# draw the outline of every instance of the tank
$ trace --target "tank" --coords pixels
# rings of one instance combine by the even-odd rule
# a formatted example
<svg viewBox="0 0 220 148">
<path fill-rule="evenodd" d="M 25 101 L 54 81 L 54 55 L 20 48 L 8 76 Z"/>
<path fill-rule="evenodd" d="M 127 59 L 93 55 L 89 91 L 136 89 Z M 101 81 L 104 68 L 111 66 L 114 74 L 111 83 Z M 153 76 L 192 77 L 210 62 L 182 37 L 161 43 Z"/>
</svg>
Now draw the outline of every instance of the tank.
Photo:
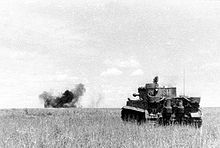
<svg viewBox="0 0 220 148">
<path fill-rule="evenodd" d="M 201 127 L 202 123 L 202 113 L 200 107 L 200 102 L 201 98 L 197 97 L 177 96 L 176 93 L 176 87 L 159 87 L 158 82 L 158 75 L 153 79 L 153 83 L 148 83 L 143 87 L 138 87 L 138 93 L 132 95 L 135 97 L 138 97 L 138 99 L 132 99 L 128 98 L 126 105 L 122 107 L 121 112 L 121 117 L 123 121 L 128 122 L 128 121 L 135 122 L 139 124 L 146 122 L 156 123 L 162 125 L 178 124 L 189 125 L 193 125 L 197 127 Z"/>
</svg>

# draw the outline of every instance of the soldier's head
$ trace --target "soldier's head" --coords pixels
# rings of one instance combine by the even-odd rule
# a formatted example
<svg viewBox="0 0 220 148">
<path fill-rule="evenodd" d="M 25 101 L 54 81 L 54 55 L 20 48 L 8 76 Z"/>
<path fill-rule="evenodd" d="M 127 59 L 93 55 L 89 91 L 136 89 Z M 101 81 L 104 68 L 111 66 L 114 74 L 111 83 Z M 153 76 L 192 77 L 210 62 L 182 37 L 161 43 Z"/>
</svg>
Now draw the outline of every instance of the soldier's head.
<svg viewBox="0 0 220 148">
<path fill-rule="evenodd" d="M 157 75 L 153 80 L 153 83 L 157 84 L 159 79 Z"/>
<path fill-rule="evenodd" d="M 71 91 L 67 90 L 62 94 L 65 96 L 67 96 L 70 92 Z"/>
</svg>

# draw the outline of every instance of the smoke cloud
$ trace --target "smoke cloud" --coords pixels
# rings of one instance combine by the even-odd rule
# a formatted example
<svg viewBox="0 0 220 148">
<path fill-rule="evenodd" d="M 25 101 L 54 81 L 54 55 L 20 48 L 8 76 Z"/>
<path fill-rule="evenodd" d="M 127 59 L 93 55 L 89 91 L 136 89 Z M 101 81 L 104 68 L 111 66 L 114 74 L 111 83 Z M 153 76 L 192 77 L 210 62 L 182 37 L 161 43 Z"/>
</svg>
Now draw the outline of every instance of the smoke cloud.
<svg viewBox="0 0 220 148">
<path fill-rule="evenodd" d="M 87 107 L 96 108 L 100 107 L 101 102 L 105 99 L 104 98 L 103 94 L 99 93 L 97 97 L 97 95 L 94 97 L 92 97 L 94 98 L 90 100 L 92 100 L 89 106 Z"/>
<path fill-rule="evenodd" d="M 83 83 L 82 85 L 81 83 L 76 85 L 75 84 L 75 88 L 71 90 L 67 90 L 60 96 L 54 96 L 50 93 L 45 91 L 41 94 L 40 93 L 39 98 L 43 100 L 44 102 L 44 107 L 47 108 L 66 108 L 77 107 L 76 104 L 79 100 L 82 95 L 83 97 L 83 95 L 86 90 Z"/>
</svg>

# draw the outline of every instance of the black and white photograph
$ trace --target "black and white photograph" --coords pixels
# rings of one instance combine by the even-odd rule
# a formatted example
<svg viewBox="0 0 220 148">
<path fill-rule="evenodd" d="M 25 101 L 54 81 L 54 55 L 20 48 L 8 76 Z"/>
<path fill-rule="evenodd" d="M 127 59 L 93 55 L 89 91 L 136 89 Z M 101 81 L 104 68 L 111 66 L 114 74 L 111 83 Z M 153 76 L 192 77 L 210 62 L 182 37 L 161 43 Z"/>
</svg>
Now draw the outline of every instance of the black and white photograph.
<svg viewBox="0 0 220 148">
<path fill-rule="evenodd" d="M 220 0 L 0 0 L 0 148 L 220 148 Z"/>
</svg>

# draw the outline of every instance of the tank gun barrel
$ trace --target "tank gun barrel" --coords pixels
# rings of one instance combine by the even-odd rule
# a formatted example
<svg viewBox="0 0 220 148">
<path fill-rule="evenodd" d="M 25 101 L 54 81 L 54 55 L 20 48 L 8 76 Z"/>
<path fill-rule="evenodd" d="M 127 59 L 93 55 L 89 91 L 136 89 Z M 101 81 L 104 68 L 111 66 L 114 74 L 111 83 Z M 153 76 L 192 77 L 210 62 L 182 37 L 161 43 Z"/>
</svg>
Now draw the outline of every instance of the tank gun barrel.
<svg viewBox="0 0 220 148">
<path fill-rule="evenodd" d="M 140 94 L 134 93 L 133 96 L 134 97 L 140 96 Z"/>
</svg>

